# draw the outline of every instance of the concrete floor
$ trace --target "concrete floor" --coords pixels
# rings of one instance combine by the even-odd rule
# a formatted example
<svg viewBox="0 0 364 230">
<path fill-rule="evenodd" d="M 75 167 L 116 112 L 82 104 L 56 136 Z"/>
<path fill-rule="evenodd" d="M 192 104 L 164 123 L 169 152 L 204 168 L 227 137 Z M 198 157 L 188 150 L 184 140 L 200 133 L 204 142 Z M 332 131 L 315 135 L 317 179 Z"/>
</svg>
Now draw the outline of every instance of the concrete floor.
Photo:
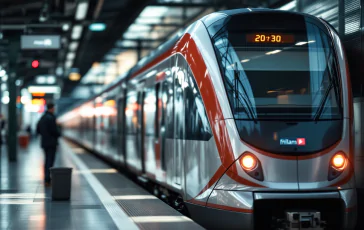
<svg viewBox="0 0 364 230">
<path fill-rule="evenodd" d="M 192 221 L 147 192 L 118 172 L 92 155 L 86 154 L 85 150 L 61 140 L 56 159 L 56 167 L 73 167 L 71 201 L 51 201 L 51 188 L 45 188 L 43 182 L 43 153 L 39 145 L 39 140 L 35 140 L 25 149 L 18 148 L 18 161 L 14 163 L 8 163 L 6 147 L 1 146 L 0 169 L 0 229 L 12 229 L 16 230 L 31 229 L 43 230 L 80 229 L 94 230 L 109 229 L 175 229 L 203 229 Z"/>
</svg>

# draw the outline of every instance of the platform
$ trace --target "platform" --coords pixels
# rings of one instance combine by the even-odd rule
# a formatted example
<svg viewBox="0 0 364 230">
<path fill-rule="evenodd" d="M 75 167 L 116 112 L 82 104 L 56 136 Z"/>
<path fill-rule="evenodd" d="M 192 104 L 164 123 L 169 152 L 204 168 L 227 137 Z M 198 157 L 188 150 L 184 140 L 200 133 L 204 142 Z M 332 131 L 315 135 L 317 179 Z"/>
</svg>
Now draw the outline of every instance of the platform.
<svg viewBox="0 0 364 230">
<path fill-rule="evenodd" d="M 43 182 L 43 153 L 36 139 L 25 149 L 19 148 L 18 163 L 9 163 L 7 159 L 6 147 L 2 145 L 1 160 L 0 206 L 1 212 L 0 229 L 35 229 L 39 230 L 46 229 L 52 230 L 71 229 L 86 229 L 91 230 L 112 229 L 203 229 L 199 225 L 181 214 L 124 176 L 83 149 L 62 140 L 58 150 L 55 166 L 62 166 L 73 167 L 71 201 L 51 201 L 51 188 L 45 188 Z"/>
</svg>

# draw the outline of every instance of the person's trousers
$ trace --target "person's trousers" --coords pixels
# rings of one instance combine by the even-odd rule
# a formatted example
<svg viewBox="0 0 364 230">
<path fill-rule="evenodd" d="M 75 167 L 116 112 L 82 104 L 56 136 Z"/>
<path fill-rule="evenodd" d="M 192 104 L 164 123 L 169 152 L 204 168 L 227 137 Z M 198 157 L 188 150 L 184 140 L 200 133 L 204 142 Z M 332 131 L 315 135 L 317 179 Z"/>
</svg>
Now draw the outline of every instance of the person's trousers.
<svg viewBox="0 0 364 230">
<path fill-rule="evenodd" d="M 50 182 L 51 178 L 50 177 L 50 168 L 53 167 L 55 159 L 56 150 L 55 146 L 54 148 L 44 148 L 45 158 L 45 164 L 44 168 L 45 182 Z"/>
</svg>

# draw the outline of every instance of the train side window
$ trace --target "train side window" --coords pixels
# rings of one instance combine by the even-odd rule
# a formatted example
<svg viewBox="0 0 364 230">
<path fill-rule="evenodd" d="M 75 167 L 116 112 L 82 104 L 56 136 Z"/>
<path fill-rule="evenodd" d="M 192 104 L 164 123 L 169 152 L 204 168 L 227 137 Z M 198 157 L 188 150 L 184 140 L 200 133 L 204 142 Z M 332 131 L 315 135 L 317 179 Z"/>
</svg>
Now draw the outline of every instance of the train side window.
<svg viewBox="0 0 364 230">
<path fill-rule="evenodd" d="M 124 114 L 123 116 L 124 112 L 124 98 L 120 98 L 119 100 L 118 98 L 117 107 L 117 114 L 118 112 L 117 121 L 117 131 L 118 135 L 121 135 L 123 131 L 123 122 Z"/>
<path fill-rule="evenodd" d="M 188 71 L 188 76 L 186 79 L 186 87 L 184 87 L 185 95 L 185 125 L 186 129 L 185 134 L 185 139 L 194 140 L 202 140 L 207 141 L 212 137 L 212 133 L 211 129 L 205 109 L 205 108 L 198 86 L 190 69 Z"/>
<path fill-rule="evenodd" d="M 118 151 L 120 155 L 124 155 L 124 135 L 124 131 L 125 127 L 124 122 L 125 113 L 124 112 L 125 98 L 120 98 L 117 103 L 117 115 L 118 113 L 117 120 L 117 135 Z"/>
<path fill-rule="evenodd" d="M 166 79 L 161 85 L 161 87 L 159 97 L 159 103 L 161 103 L 160 112 L 161 112 L 160 121 L 160 125 L 161 147 L 161 166 L 162 170 L 165 170 L 166 168 L 165 151 L 166 139 L 171 134 L 173 139 L 173 118 L 173 114 L 169 114 L 167 111 L 167 104 L 170 92 L 171 90 L 173 96 L 173 89 L 169 88 L 169 84 Z M 172 126 L 168 125 L 168 121 L 168 116 L 171 116 L 172 118 L 169 118 L 169 120 L 172 120 Z M 172 101 L 168 103 L 173 105 L 173 98 L 172 96 Z M 172 80 L 173 82 L 173 80 L 170 76 L 170 80 Z"/>
<path fill-rule="evenodd" d="M 155 120 L 155 138 L 159 138 L 160 129 L 160 125 L 162 110 L 162 106 L 161 95 L 160 91 L 161 85 L 160 83 L 157 83 L 155 87 L 155 95 L 156 99 L 155 108 L 156 113 Z"/>
<path fill-rule="evenodd" d="M 172 75 L 171 75 L 167 77 L 163 87 L 163 100 L 165 113 L 164 116 L 165 128 L 165 132 L 166 138 L 173 139 L 174 139 L 174 83 Z"/>
<path fill-rule="evenodd" d="M 147 136 L 154 137 L 155 133 L 155 129 L 156 103 L 156 96 L 155 89 L 156 88 L 152 87 L 150 88 L 146 88 L 144 93 L 144 120 L 145 124 L 144 128 L 145 136 Z"/>
<path fill-rule="evenodd" d="M 138 108 L 139 106 L 137 101 L 137 97 L 136 93 L 129 93 L 127 96 L 125 114 L 125 122 L 126 134 L 136 135 L 137 134 L 138 122 Z"/>
</svg>

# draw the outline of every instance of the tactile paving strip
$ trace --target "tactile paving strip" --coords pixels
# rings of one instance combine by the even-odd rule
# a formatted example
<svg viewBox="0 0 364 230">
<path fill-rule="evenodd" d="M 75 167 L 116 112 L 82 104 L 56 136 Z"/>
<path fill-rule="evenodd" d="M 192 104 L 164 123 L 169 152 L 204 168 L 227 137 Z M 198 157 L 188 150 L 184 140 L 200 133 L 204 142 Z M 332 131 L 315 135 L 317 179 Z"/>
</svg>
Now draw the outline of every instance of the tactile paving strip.
<svg viewBox="0 0 364 230">
<path fill-rule="evenodd" d="M 71 209 L 103 209 L 103 206 L 99 205 L 71 205 Z"/>
<path fill-rule="evenodd" d="M 141 200 L 117 200 L 118 204 L 127 212 L 129 216 L 133 217 L 142 216 L 171 216 L 182 215 L 174 210 L 175 209 L 170 208 L 166 208 L 166 204 L 161 201 L 162 200 L 156 199 L 145 199 Z"/>
</svg>

